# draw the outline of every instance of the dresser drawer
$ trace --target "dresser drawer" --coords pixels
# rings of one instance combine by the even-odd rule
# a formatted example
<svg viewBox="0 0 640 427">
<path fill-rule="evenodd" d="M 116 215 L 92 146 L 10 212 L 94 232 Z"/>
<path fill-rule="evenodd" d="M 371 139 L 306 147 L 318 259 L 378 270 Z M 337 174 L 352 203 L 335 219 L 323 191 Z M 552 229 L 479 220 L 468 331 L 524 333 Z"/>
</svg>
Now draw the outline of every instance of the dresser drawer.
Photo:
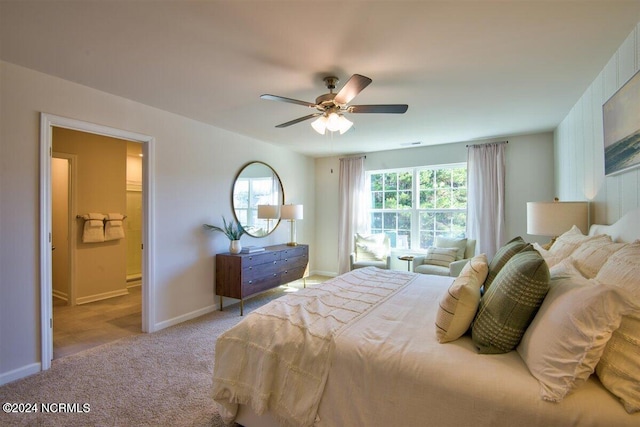
<svg viewBox="0 0 640 427">
<path fill-rule="evenodd" d="M 282 283 L 288 283 L 299 279 L 305 276 L 306 268 L 306 264 L 305 266 L 297 267 L 285 270 L 280 274 L 280 278 Z"/>
<path fill-rule="evenodd" d="M 247 283 L 257 278 L 264 277 L 269 277 L 275 274 L 280 272 L 283 268 L 281 261 L 272 261 L 267 263 L 250 266 L 246 268 L 243 268 L 242 275 L 242 282 Z"/>
<path fill-rule="evenodd" d="M 246 255 L 242 255 L 242 264 L 243 268 L 254 266 L 262 264 L 274 262 L 279 260 L 281 256 L 280 252 L 276 251 L 264 251 L 266 252 L 256 254 Z"/>
<path fill-rule="evenodd" d="M 260 292 L 279 286 L 281 283 L 281 273 L 276 273 L 269 276 L 265 276 L 257 278 L 253 280 L 242 283 L 242 296 L 247 297 Z"/>
</svg>

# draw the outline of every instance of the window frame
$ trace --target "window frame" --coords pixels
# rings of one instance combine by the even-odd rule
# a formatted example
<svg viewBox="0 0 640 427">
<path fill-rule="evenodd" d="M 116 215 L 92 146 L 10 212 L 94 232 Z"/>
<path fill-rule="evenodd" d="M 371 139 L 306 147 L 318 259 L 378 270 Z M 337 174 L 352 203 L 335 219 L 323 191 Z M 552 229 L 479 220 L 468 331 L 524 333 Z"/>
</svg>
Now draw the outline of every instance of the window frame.
<svg viewBox="0 0 640 427">
<path fill-rule="evenodd" d="M 466 226 L 468 219 L 467 211 L 468 201 L 468 181 L 465 180 L 466 199 L 464 208 L 420 208 L 420 171 L 429 170 L 458 169 L 463 168 L 468 171 L 468 162 L 458 162 L 456 163 L 397 168 L 370 170 L 365 172 L 365 191 L 368 196 L 367 203 L 368 232 L 385 232 L 384 213 L 401 214 L 410 213 L 411 226 L 409 230 L 408 247 L 398 247 L 397 235 L 402 235 L 397 232 L 399 219 L 396 217 L 395 239 L 391 234 L 392 249 L 400 251 L 414 252 L 418 253 L 425 252 L 427 248 L 420 248 L 421 237 L 420 220 L 421 214 L 425 212 L 453 214 L 459 213 L 464 215 L 465 228 L 464 232 L 466 236 Z M 412 173 L 411 200 L 411 209 L 401 208 L 389 209 L 372 207 L 373 195 L 374 191 L 380 191 L 384 195 L 386 191 L 383 183 L 382 190 L 371 190 L 371 176 L 377 174 L 400 174 L 408 172 Z M 380 227 L 374 227 L 372 221 L 374 213 L 382 213 Z M 447 232 L 439 234 L 434 227 L 432 236 L 433 240 L 437 235 L 450 235 L 451 226 Z M 396 194 L 407 190 L 396 187 Z M 386 200 L 383 196 L 382 203 Z"/>
</svg>

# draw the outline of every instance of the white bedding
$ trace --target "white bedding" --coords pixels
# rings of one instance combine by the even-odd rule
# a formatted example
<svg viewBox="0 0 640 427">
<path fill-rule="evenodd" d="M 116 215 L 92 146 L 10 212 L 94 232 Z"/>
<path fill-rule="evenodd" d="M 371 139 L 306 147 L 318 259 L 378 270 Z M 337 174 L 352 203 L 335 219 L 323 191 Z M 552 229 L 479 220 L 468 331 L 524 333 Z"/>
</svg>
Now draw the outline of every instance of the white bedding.
<svg viewBox="0 0 640 427">
<path fill-rule="evenodd" d="M 313 425 L 318 427 L 371 426 L 518 426 L 640 426 L 640 412 L 631 415 L 627 413 L 618 399 L 603 387 L 595 375 L 557 404 L 540 398 L 540 386 L 516 351 L 503 354 L 480 355 L 468 335 L 450 343 L 441 344 L 437 341 L 434 327 L 438 303 L 454 279 L 443 276 L 416 275 L 415 279 L 388 296 L 383 304 L 376 305 L 348 325 L 343 326 L 333 340 L 335 345 L 321 399 L 313 422 L 291 425 Z M 640 237 L 640 209 L 626 216 L 614 226 L 593 226 L 590 234 L 606 233 L 621 241 L 629 242 Z M 249 405 L 241 405 L 236 421 L 246 427 L 279 425 L 270 412 L 258 416 Z M 305 393 L 298 390 L 294 398 L 304 401 Z M 414 273 L 394 272 L 404 278 Z M 216 360 L 215 370 L 224 369 Z M 337 279 L 349 278 L 352 272 Z"/>
</svg>

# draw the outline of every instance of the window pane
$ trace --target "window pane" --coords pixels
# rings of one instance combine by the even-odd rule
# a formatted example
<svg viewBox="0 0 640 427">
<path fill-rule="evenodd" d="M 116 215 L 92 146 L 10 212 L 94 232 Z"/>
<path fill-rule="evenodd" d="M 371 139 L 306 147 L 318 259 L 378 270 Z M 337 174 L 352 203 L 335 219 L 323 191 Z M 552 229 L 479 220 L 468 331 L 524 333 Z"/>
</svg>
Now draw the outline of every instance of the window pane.
<svg viewBox="0 0 640 427">
<path fill-rule="evenodd" d="M 433 188 L 434 182 L 435 171 L 433 170 L 422 170 L 420 173 L 420 189 Z"/>
<path fill-rule="evenodd" d="M 371 191 L 379 191 L 383 190 L 383 174 L 372 174 L 370 179 L 371 187 Z"/>
<path fill-rule="evenodd" d="M 436 208 L 441 209 L 451 208 L 451 191 L 448 187 L 447 189 L 440 189 L 436 190 Z"/>
<path fill-rule="evenodd" d="M 372 199 L 371 206 L 372 204 L 372 209 L 382 209 L 383 207 L 383 193 L 381 192 L 376 192 L 372 193 Z"/>
<path fill-rule="evenodd" d="M 374 213 L 372 213 L 371 218 L 371 228 L 381 230 L 382 228 L 382 213 L 378 212 Z"/>
<path fill-rule="evenodd" d="M 397 219 L 397 214 L 395 213 L 385 213 L 383 217 L 384 221 L 384 229 L 387 230 L 394 230 L 396 229 Z"/>
<path fill-rule="evenodd" d="M 412 190 L 413 186 L 413 176 L 412 172 L 404 172 L 400 174 L 398 178 L 399 182 L 399 190 Z"/>
<path fill-rule="evenodd" d="M 401 209 L 411 209 L 412 207 L 412 191 L 402 191 L 398 193 L 398 208 Z"/>
<path fill-rule="evenodd" d="M 385 197 L 384 206 L 385 209 L 396 209 L 397 207 L 397 193 L 393 192 L 391 193 L 385 193 L 384 196 Z"/>
<path fill-rule="evenodd" d="M 385 174 L 385 180 L 384 189 L 388 191 L 389 190 L 396 190 L 397 188 L 397 173 L 387 173 L 389 174 Z"/>
<path fill-rule="evenodd" d="M 435 207 L 434 198 L 435 193 L 434 190 L 422 190 L 424 191 L 420 191 L 420 208 L 423 209 L 431 209 Z"/>
</svg>

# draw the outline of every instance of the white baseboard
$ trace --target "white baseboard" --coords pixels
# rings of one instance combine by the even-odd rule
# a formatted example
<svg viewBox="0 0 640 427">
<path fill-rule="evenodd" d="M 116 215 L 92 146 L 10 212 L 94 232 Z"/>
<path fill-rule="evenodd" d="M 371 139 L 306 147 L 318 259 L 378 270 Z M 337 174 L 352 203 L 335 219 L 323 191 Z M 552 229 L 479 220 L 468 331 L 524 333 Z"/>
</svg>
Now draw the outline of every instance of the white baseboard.
<svg viewBox="0 0 640 427">
<path fill-rule="evenodd" d="M 129 291 L 125 288 L 126 289 L 122 289 L 99 294 L 96 294 L 84 297 L 80 297 L 76 299 L 76 305 L 80 305 L 93 302 L 111 298 L 119 296 L 127 295 Z"/>
<path fill-rule="evenodd" d="M 64 292 L 57 290 L 53 289 L 52 292 L 52 296 L 55 298 L 57 298 L 64 301 L 68 301 L 68 294 Z"/>
<path fill-rule="evenodd" d="M 216 304 L 210 306 L 181 315 L 155 324 L 151 332 L 155 332 L 181 323 L 212 312 L 217 310 Z"/>
<path fill-rule="evenodd" d="M 335 277 L 339 275 L 335 272 L 321 271 L 316 271 L 318 270 L 311 272 L 311 275 L 320 275 L 322 276 Z"/>
<path fill-rule="evenodd" d="M 11 371 L 1 374 L 0 375 L 0 386 L 26 377 L 37 373 L 41 371 L 41 363 L 33 363 Z"/>
</svg>

